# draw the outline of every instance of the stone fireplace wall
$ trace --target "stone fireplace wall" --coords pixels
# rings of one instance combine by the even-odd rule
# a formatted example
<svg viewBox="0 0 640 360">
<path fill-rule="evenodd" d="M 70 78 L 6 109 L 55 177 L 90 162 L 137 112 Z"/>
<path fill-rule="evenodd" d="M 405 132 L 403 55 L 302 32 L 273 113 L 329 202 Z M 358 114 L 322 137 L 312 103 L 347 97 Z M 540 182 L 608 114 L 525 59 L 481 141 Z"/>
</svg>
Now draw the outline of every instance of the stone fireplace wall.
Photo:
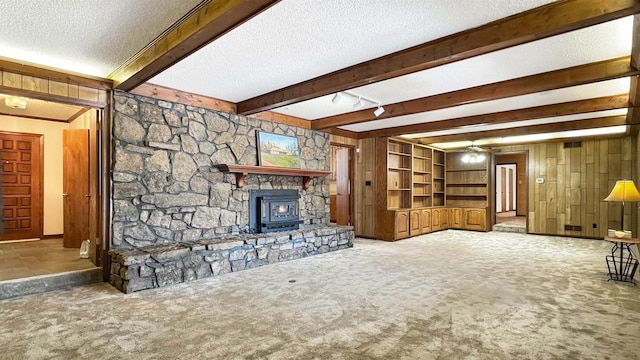
<svg viewBox="0 0 640 360">
<path fill-rule="evenodd" d="M 300 191 L 299 211 L 303 223 L 301 230 L 310 225 L 329 224 L 329 184 L 326 178 L 314 178 L 310 187 L 303 191 L 301 177 L 248 175 L 243 188 L 237 188 L 235 174 L 220 173 L 213 165 L 226 163 L 233 164 L 257 165 L 256 130 L 298 137 L 300 147 L 300 166 L 304 169 L 328 170 L 329 134 L 256 119 L 239 115 L 224 113 L 117 91 L 114 93 L 113 142 L 113 196 L 112 249 L 133 249 L 156 245 L 181 243 L 228 234 L 244 233 L 248 231 L 249 218 L 249 189 L 296 189 Z"/>
</svg>

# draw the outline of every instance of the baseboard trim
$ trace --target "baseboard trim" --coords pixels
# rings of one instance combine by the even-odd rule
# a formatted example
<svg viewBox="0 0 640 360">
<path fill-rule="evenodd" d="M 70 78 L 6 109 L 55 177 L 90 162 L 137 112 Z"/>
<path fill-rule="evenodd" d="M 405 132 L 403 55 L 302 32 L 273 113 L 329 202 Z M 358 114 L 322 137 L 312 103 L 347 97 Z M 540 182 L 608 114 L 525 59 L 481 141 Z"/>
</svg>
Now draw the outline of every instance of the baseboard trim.
<svg viewBox="0 0 640 360">
<path fill-rule="evenodd" d="M 53 234 L 51 235 L 44 235 L 40 238 L 43 240 L 58 239 L 63 238 L 63 234 Z"/>
</svg>

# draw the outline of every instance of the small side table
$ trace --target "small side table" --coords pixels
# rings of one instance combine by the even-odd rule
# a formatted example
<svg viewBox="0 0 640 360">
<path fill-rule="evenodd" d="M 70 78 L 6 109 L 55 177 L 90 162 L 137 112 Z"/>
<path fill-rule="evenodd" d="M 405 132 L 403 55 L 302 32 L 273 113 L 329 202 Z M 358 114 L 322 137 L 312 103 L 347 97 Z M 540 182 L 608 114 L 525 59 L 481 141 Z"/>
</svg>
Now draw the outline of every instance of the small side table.
<svg viewBox="0 0 640 360">
<path fill-rule="evenodd" d="M 630 246 L 640 244 L 640 239 L 634 238 L 605 237 L 605 240 L 613 243 L 612 251 L 611 255 L 606 256 L 606 259 L 609 272 L 609 280 L 624 282 L 629 282 L 635 285 L 634 276 L 638 267 L 638 260 L 633 256 Z"/>
</svg>

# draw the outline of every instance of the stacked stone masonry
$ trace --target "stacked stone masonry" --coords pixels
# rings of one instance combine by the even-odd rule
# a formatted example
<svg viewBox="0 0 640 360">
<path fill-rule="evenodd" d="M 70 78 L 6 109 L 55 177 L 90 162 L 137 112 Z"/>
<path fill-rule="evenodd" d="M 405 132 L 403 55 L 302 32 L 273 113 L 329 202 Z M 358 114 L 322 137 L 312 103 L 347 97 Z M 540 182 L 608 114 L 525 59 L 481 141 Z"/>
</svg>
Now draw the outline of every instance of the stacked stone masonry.
<svg viewBox="0 0 640 360">
<path fill-rule="evenodd" d="M 310 226 L 303 230 L 299 230 L 262 234 L 223 235 L 212 239 L 205 239 L 177 244 L 153 246 L 139 249 L 118 249 L 110 251 L 111 263 L 110 284 L 124 293 L 130 293 L 205 278 L 256 267 L 352 247 L 354 236 L 353 228 L 344 226 Z"/>
<path fill-rule="evenodd" d="M 235 175 L 221 172 L 213 165 L 220 164 L 257 165 L 256 130 L 297 137 L 300 148 L 300 168 L 305 169 L 328 170 L 329 137 L 326 133 L 170 102 L 123 92 L 115 91 L 114 96 L 113 139 L 113 209 L 111 249 L 137 249 L 150 246 L 173 244 L 211 238 L 226 234 L 242 234 L 248 232 L 249 214 L 249 191 L 253 189 L 299 189 L 301 197 L 298 206 L 303 229 L 307 226 L 329 223 L 329 182 L 323 177 L 314 178 L 309 189 L 302 190 L 302 177 L 257 175 L 248 175 L 243 188 L 237 188 Z"/>
<path fill-rule="evenodd" d="M 329 181 L 323 177 L 315 177 L 307 189 L 302 188 L 303 177 L 286 176 L 248 175 L 242 188 L 237 187 L 235 174 L 221 173 L 214 165 L 225 164 L 258 165 L 257 130 L 296 137 L 300 146 L 300 169 L 328 170 L 329 134 L 217 111 L 116 91 L 114 95 L 112 160 L 113 200 L 112 235 L 110 243 L 111 271 L 110 281 L 113 286 L 127 293 L 198 279 L 345 248 L 353 246 L 353 228 L 329 225 Z M 297 189 L 300 193 L 298 207 L 301 223 L 300 230 L 267 234 L 249 234 L 249 191 L 267 189 Z"/>
</svg>

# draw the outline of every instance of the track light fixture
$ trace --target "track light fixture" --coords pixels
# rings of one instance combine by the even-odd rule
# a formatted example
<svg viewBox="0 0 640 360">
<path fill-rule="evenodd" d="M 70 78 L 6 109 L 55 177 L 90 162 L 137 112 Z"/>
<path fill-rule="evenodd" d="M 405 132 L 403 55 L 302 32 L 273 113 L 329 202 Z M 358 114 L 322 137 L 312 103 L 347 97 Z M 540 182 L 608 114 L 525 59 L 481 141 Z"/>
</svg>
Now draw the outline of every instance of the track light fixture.
<svg viewBox="0 0 640 360">
<path fill-rule="evenodd" d="M 381 103 L 372 99 L 368 98 L 362 96 L 349 91 L 343 91 L 335 94 L 332 99 L 332 103 L 337 105 L 346 95 L 352 98 L 357 100 L 353 105 L 354 110 L 359 110 L 365 107 L 365 102 L 372 104 L 377 105 L 377 107 L 373 114 L 377 117 L 381 115 L 386 110 L 382 107 Z"/>
<path fill-rule="evenodd" d="M 385 111 L 383 107 L 378 103 L 378 107 L 377 108 L 374 112 L 374 114 L 377 118 L 378 117 Z"/>
<path fill-rule="evenodd" d="M 357 110 L 358 110 L 364 107 L 365 106 L 363 101 L 361 97 L 359 97 L 358 102 L 356 102 L 353 106 L 354 109 Z"/>
</svg>

